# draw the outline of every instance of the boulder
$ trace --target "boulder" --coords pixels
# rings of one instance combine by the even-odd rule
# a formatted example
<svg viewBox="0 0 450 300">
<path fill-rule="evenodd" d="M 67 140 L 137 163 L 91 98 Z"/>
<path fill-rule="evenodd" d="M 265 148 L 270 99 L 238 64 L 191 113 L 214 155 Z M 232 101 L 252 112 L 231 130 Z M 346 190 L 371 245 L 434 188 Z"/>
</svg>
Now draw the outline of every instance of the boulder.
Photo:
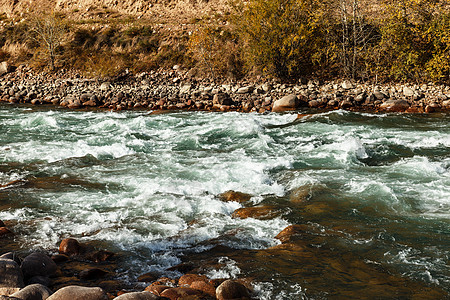
<svg viewBox="0 0 450 300">
<path fill-rule="evenodd" d="M 216 297 L 216 290 L 214 286 L 210 283 L 203 281 L 195 281 L 190 284 L 190 288 L 201 291 L 202 292 L 214 298 Z"/>
<path fill-rule="evenodd" d="M 8 62 L 5 61 L 0 63 L 0 76 L 1 76 L 10 72 L 11 72 L 12 69 Z"/>
<path fill-rule="evenodd" d="M 27 286 L 19 291 L 9 296 L 15 298 L 22 300 L 44 300 L 48 298 L 52 293 L 52 291 L 45 286 L 41 284 L 32 284 Z"/>
<path fill-rule="evenodd" d="M 272 110 L 274 112 L 280 112 L 296 110 L 298 106 L 298 97 L 295 95 L 290 95 L 284 96 L 284 97 L 274 102 Z"/>
<path fill-rule="evenodd" d="M 196 299 L 193 297 L 198 296 L 202 296 L 202 292 L 191 288 L 183 287 L 179 287 L 175 288 L 170 288 L 165 290 L 161 293 L 161 297 L 165 297 L 171 300 L 175 300 L 180 299 L 187 298 L 190 296 L 194 296 L 189 299 Z"/>
<path fill-rule="evenodd" d="M 50 276 L 56 273 L 57 267 L 55 262 L 49 257 L 45 254 L 39 252 L 35 252 L 27 256 L 23 261 L 21 267 L 24 276 L 30 278 L 34 276 Z"/>
<path fill-rule="evenodd" d="M 250 299 L 250 294 L 247 288 L 242 284 L 236 281 L 232 280 L 226 280 L 216 288 L 216 298 L 219 300 L 244 299 Z"/>
<path fill-rule="evenodd" d="M 232 201 L 241 203 L 246 202 L 250 200 L 252 196 L 249 194 L 243 193 L 230 190 L 220 194 L 219 195 L 219 199 L 226 202 Z"/>
<path fill-rule="evenodd" d="M 11 288 L 14 289 L 21 289 L 24 285 L 23 278 L 23 274 L 19 265 L 15 261 L 8 259 L 1 258 L 0 261 L 0 295 L 8 293 L 1 291 L 2 288 L 7 289 Z M 12 291 L 15 292 L 16 290 Z"/>
<path fill-rule="evenodd" d="M 46 300 L 108 300 L 107 294 L 101 288 L 97 287 L 93 287 L 71 286 L 66 287 L 62 288 L 57 291 Z"/>
<path fill-rule="evenodd" d="M 298 236 L 305 232 L 306 232 L 307 228 L 306 225 L 290 225 L 281 231 L 275 238 L 281 241 L 282 243 L 291 242 L 295 236 Z"/>
<path fill-rule="evenodd" d="M 408 87 L 404 87 L 403 90 L 403 95 L 406 97 L 410 97 L 414 96 L 415 92 L 412 88 Z"/>
<path fill-rule="evenodd" d="M 232 103 L 230 96 L 226 93 L 218 93 L 213 96 L 213 105 L 231 105 Z"/>
<path fill-rule="evenodd" d="M 59 252 L 60 254 L 64 254 L 69 256 L 73 255 L 77 255 L 80 254 L 81 250 L 81 246 L 78 241 L 72 238 L 67 238 L 63 240 L 62 240 L 59 247 Z"/>
<path fill-rule="evenodd" d="M 257 207 L 252 207 L 240 208 L 234 211 L 231 217 L 243 219 L 249 218 L 262 219 L 269 219 L 274 218 L 277 214 L 277 213 L 273 207 L 269 206 L 255 206 Z"/>
<path fill-rule="evenodd" d="M 173 288 L 171 286 L 163 285 L 153 285 L 153 284 L 145 288 L 145 291 L 147 291 L 154 294 L 158 296 L 160 296 L 162 292 L 163 292 L 167 289 Z"/>
<path fill-rule="evenodd" d="M 191 274 L 185 274 L 179 278 L 178 285 L 181 286 L 190 286 L 192 282 L 197 281 L 202 281 L 207 282 L 208 280 L 208 278 L 207 277 L 203 275 Z"/>
<path fill-rule="evenodd" d="M 390 112 L 403 112 L 407 110 L 410 106 L 410 105 L 407 101 L 403 100 L 388 100 L 380 105 L 380 108 Z"/>
<path fill-rule="evenodd" d="M 142 292 L 136 292 L 126 293 L 115 298 L 113 299 L 116 300 L 156 300 L 160 299 L 160 297 L 156 295 L 146 291 Z"/>
<path fill-rule="evenodd" d="M 6 259 L 15 261 L 20 267 L 21 262 L 20 258 L 13 252 L 7 252 L 9 253 L 5 253 L 0 256 L 0 259 Z"/>
</svg>

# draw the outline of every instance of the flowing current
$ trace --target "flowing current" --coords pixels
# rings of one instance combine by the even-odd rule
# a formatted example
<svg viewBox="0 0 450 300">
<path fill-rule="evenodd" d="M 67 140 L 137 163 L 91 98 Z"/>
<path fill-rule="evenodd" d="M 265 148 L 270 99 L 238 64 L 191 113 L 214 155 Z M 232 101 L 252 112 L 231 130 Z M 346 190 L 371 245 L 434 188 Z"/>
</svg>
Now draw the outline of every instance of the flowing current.
<svg viewBox="0 0 450 300">
<path fill-rule="evenodd" d="M 449 297 L 450 287 L 450 116 L 438 114 L 426 115 L 374 114 L 335 111 L 304 116 L 297 119 L 297 114 L 261 114 L 181 112 L 153 115 L 145 111 L 122 112 L 72 111 L 61 109 L 1 105 L 0 113 L 0 220 L 8 221 L 15 233 L 14 242 L 24 249 L 43 249 L 54 251 L 63 237 L 73 237 L 82 242 L 94 242 L 118 254 L 117 274 L 124 281 L 133 282 L 143 273 L 154 272 L 163 276 L 180 276 L 179 272 L 166 270 L 183 262 L 195 263 L 209 278 L 251 278 L 257 299 L 301 299 L 355 298 L 362 293 L 368 297 L 411 296 Z M 272 212 L 269 217 L 240 219 L 231 215 L 242 206 L 268 206 Z M 229 190 L 252 194 L 249 203 L 223 202 L 218 195 Z M 291 224 L 301 225 L 302 231 L 284 245 L 274 236 Z M 294 199 L 305 190 L 305 198 Z"/>
</svg>

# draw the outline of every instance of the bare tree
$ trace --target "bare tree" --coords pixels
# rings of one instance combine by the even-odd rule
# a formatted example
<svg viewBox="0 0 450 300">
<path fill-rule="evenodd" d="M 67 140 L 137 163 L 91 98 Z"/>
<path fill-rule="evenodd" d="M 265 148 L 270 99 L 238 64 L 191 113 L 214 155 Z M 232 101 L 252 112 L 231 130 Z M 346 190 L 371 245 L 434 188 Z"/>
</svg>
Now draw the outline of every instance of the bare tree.
<svg viewBox="0 0 450 300">
<path fill-rule="evenodd" d="M 31 23 L 31 29 L 32 37 L 45 51 L 48 56 L 49 61 L 51 70 L 55 70 L 55 64 L 57 52 L 58 48 L 60 47 L 66 32 L 66 27 L 63 22 L 61 18 L 54 13 L 46 14 L 42 13 L 33 17 Z"/>
</svg>

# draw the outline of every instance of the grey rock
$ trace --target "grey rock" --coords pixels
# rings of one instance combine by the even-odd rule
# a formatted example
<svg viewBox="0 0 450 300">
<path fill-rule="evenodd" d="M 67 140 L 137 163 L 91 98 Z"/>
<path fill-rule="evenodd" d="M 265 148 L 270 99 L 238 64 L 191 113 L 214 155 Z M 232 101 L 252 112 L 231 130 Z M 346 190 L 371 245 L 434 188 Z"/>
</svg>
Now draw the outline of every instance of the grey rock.
<svg viewBox="0 0 450 300">
<path fill-rule="evenodd" d="M 60 289 L 50 296 L 47 300 L 107 300 L 108 298 L 105 292 L 101 288 L 97 287 L 93 287 L 89 288 L 90 287 L 74 286 L 68 286 Z"/>
<path fill-rule="evenodd" d="M 6 288 L 4 289 L 13 288 L 22 288 L 24 285 L 23 278 L 23 274 L 21 269 L 19 265 L 13 260 L 1 258 L 0 261 L 0 288 Z M 0 294 L 2 294 L 1 290 Z"/>
<path fill-rule="evenodd" d="M 32 284 L 27 286 L 19 291 L 11 295 L 10 297 L 16 298 L 22 300 L 44 300 L 48 298 L 52 293 L 52 291 L 45 286 L 40 284 Z"/>
<path fill-rule="evenodd" d="M 49 257 L 45 254 L 39 252 L 35 252 L 27 256 L 23 261 L 21 267 L 24 276 L 30 278 L 34 276 L 51 276 L 56 272 L 57 268 L 56 263 Z"/>
<path fill-rule="evenodd" d="M 382 99 L 387 98 L 387 96 L 383 93 L 380 91 L 374 91 L 373 95 L 374 95 L 375 98 L 379 100 L 384 100 Z"/>
<path fill-rule="evenodd" d="M 160 299 L 160 297 L 152 293 L 144 291 L 145 292 L 134 292 L 123 294 L 113 299 L 115 300 L 156 300 Z"/>
<path fill-rule="evenodd" d="M 267 92 L 271 91 L 273 87 L 272 86 L 270 83 L 264 83 L 261 87 L 263 91 L 267 93 Z"/>
<path fill-rule="evenodd" d="M 341 86 L 343 89 L 348 90 L 354 88 L 354 85 L 349 81 L 346 81 L 342 82 Z"/>
<path fill-rule="evenodd" d="M 247 94 L 252 92 L 254 88 L 253 86 L 245 86 L 247 87 L 242 87 L 237 90 L 236 93 L 239 94 Z"/>
<path fill-rule="evenodd" d="M 294 110 L 297 108 L 298 104 L 298 97 L 295 95 L 288 95 L 274 102 L 272 110 L 274 112 L 281 112 Z"/>
</svg>

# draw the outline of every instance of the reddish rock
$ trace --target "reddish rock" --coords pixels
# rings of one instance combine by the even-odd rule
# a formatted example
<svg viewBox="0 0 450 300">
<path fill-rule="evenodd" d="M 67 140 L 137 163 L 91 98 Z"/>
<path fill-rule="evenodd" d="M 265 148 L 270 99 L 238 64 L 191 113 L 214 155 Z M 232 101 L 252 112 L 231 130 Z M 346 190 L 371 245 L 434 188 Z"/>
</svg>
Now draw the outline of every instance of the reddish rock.
<svg viewBox="0 0 450 300">
<path fill-rule="evenodd" d="M 218 195 L 220 200 L 228 202 L 228 201 L 232 201 L 241 203 L 246 202 L 250 200 L 252 196 L 249 194 L 234 191 L 230 190 Z"/>
<path fill-rule="evenodd" d="M 6 227 L 0 227 L 0 238 L 3 237 L 13 235 L 13 232 Z"/>
<path fill-rule="evenodd" d="M 192 282 L 199 281 L 209 282 L 207 277 L 203 275 L 191 274 L 185 274 L 179 278 L 178 283 L 179 286 L 190 286 Z"/>
<path fill-rule="evenodd" d="M 265 219 L 269 219 L 274 218 L 277 214 L 277 213 L 273 207 L 269 206 L 258 206 L 256 207 L 239 208 L 233 212 L 232 217 L 236 218 L 247 219 L 245 218 Z"/>
<path fill-rule="evenodd" d="M 215 298 L 216 296 L 216 288 L 210 283 L 203 281 L 195 281 L 191 283 L 190 288 L 201 291 L 202 292 Z"/>
<path fill-rule="evenodd" d="M 81 246 L 78 241 L 72 238 L 68 238 L 61 241 L 59 248 L 59 253 L 61 254 L 65 254 L 70 256 L 73 255 L 79 255 L 81 251 Z"/>
<path fill-rule="evenodd" d="M 199 291 L 191 288 L 183 287 L 179 287 L 175 288 L 172 288 L 164 290 L 161 294 L 161 297 L 165 297 L 171 299 L 169 300 L 174 300 L 186 298 L 190 296 L 202 296 L 202 292 Z"/>
<path fill-rule="evenodd" d="M 147 287 L 146 286 L 145 291 L 146 291 L 150 292 L 158 296 L 161 296 L 161 293 L 168 289 L 172 288 L 171 286 L 163 285 L 151 285 Z"/>
<path fill-rule="evenodd" d="M 279 240 L 283 243 L 291 241 L 293 236 L 298 235 L 296 236 L 300 235 L 306 231 L 307 227 L 306 225 L 290 225 L 281 231 L 275 238 Z"/>
<path fill-rule="evenodd" d="M 216 296 L 218 300 L 223 300 L 242 299 L 240 300 L 246 299 L 250 299 L 250 295 L 248 289 L 242 284 L 236 281 L 232 280 L 225 280 L 216 290 Z"/>
</svg>

